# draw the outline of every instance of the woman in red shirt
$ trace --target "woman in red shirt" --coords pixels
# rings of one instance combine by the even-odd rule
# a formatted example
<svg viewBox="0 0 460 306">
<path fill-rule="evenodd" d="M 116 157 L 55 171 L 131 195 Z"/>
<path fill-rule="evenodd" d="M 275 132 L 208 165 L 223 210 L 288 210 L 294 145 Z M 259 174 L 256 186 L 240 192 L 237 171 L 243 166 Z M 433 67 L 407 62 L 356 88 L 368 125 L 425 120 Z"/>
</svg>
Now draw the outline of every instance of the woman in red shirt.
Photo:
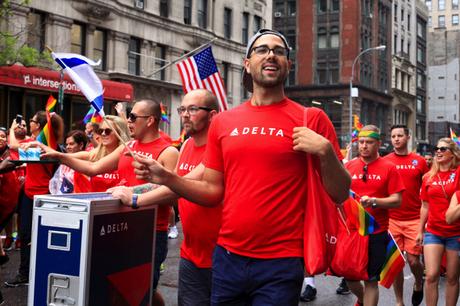
<svg viewBox="0 0 460 306">
<path fill-rule="evenodd" d="M 446 276 L 447 280 L 446 285 L 446 306 L 453 306 L 457 303 L 459 291 L 459 271 L 458 267 L 460 263 L 458 255 L 460 248 L 459 237 L 460 239 L 460 221 L 450 224 L 446 223 L 446 213 L 452 196 L 459 186 L 460 164 L 460 150 L 454 141 L 449 138 L 441 138 L 435 148 L 435 154 L 433 164 L 431 170 L 424 176 L 421 191 L 421 198 L 422 202 L 420 226 L 417 238 L 417 242 L 424 245 L 424 255 L 426 270 L 426 280 L 425 284 L 426 306 L 432 306 L 437 305 L 438 297 L 438 287 L 442 257 L 444 252 L 446 252 L 447 262 Z"/>
</svg>

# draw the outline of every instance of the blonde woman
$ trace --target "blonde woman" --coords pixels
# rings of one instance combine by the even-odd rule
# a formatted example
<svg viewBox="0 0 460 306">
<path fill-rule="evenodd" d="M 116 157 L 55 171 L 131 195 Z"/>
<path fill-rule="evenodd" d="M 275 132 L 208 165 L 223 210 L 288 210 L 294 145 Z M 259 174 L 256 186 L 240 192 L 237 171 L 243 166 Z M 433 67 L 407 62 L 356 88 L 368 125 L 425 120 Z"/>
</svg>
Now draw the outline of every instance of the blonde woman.
<svg viewBox="0 0 460 306">
<path fill-rule="evenodd" d="M 446 212 L 452 197 L 459 185 L 459 180 L 460 150 L 454 141 L 449 138 L 443 138 L 438 141 L 431 170 L 424 177 L 421 190 L 422 209 L 421 207 L 421 219 L 417 243 L 424 245 L 424 255 L 426 270 L 425 290 L 426 306 L 433 306 L 437 305 L 438 299 L 438 288 L 442 256 L 445 251 L 447 260 L 446 287 L 446 306 L 455 306 L 458 300 L 459 288 L 459 271 L 458 267 L 460 263 L 458 255 L 460 248 L 459 237 L 460 239 L 460 222 L 451 225 L 446 222 Z"/>
</svg>

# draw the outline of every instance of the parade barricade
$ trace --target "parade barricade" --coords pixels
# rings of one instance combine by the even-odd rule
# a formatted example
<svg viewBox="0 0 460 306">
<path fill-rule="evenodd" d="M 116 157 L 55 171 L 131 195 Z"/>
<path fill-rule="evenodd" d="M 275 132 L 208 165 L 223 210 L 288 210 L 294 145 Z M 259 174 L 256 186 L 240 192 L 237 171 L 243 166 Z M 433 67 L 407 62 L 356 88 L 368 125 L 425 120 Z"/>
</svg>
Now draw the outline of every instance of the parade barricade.
<svg viewBox="0 0 460 306">
<path fill-rule="evenodd" d="M 157 212 L 156 206 L 135 209 L 122 205 L 108 193 L 86 193 L 54 196 L 50 195 L 38 196 L 34 198 L 31 254 L 28 301 L 28 306 L 51 305 L 55 306 L 72 305 L 151 305 L 156 216 Z"/>
</svg>

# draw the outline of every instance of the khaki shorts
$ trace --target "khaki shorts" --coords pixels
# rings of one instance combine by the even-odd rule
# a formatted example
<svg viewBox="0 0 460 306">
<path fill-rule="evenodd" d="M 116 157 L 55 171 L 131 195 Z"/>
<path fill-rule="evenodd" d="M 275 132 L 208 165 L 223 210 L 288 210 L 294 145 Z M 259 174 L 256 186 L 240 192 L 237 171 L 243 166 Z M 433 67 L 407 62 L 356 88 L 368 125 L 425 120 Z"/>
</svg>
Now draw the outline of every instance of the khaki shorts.
<svg viewBox="0 0 460 306">
<path fill-rule="evenodd" d="M 401 251 L 405 251 L 413 255 L 420 255 L 422 252 L 422 247 L 416 244 L 416 238 L 418 233 L 420 221 L 419 219 L 404 221 L 399 220 L 395 220 L 390 218 L 389 223 L 389 230 L 393 236 L 397 244 Z"/>
</svg>

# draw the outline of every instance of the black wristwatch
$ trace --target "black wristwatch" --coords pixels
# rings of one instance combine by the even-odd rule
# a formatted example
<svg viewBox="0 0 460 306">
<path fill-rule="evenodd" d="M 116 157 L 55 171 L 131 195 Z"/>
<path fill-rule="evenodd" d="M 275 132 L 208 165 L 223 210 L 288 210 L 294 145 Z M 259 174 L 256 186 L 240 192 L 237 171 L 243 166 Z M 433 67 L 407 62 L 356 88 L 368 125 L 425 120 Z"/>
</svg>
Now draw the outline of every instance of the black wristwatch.
<svg viewBox="0 0 460 306">
<path fill-rule="evenodd" d="M 131 204 L 132 209 L 138 209 L 139 207 L 137 203 L 138 197 L 138 195 L 137 194 L 133 194 L 132 197 L 132 206 Z"/>
<path fill-rule="evenodd" d="M 374 197 L 373 199 L 372 197 L 372 206 L 371 204 L 372 209 L 373 209 L 377 208 L 377 204 L 376 200 L 378 200 Z"/>
</svg>

